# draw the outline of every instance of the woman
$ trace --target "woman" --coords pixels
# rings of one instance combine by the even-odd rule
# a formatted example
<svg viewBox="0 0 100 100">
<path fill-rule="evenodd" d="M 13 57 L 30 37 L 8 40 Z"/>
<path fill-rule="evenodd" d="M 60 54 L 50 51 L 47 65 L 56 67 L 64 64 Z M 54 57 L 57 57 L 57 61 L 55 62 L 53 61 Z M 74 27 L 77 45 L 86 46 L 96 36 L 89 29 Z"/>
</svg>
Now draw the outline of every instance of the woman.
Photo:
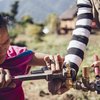
<svg viewBox="0 0 100 100">
<path fill-rule="evenodd" d="M 63 58 L 59 55 L 52 56 L 47 54 L 37 53 L 33 51 L 29 50 L 28 51 L 26 47 L 11 46 L 10 44 L 10 40 L 7 28 L 7 21 L 1 14 L 0 17 L 0 100 L 25 100 L 24 95 L 22 87 L 22 82 L 18 80 L 12 80 L 12 77 L 18 75 L 22 75 L 28 73 L 30 66 L 48 66 L 53 72 L 58 71 L 60 70 L 62 65 L 63 61 Z M 60 63 L 61 65 L 59 65 L 59 61 Z M 51 61 L 52 59 L 52 63 Z M 56 63 L 53 63 L 54 62 Z"/>
</svg>

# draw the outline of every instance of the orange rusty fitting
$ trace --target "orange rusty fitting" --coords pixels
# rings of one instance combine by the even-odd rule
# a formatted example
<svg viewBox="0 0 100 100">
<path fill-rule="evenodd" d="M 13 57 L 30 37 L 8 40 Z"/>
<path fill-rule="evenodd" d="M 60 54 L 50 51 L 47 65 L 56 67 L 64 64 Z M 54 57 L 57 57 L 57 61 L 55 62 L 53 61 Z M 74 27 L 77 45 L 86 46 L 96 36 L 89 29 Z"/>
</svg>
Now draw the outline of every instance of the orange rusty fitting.
<svg viewBox="0 0 100 100">
<path fill-rule="evenodd" d="M 69 77 L 66 81 L 66 86 L 67 90 L 68 90 L 73 87 L 72 79 L 70 78 Z"/>
<path fill-rule="evenodd" d="M 70 87 L 71 89 L 73 85 L 71 74 L 71 71 L 70 62 L 69 62 L 67 63 L 66 64 L 66 73 L 67 77 L 66 82 L 66 87 L 69 91 Z"/>
<path fill-rule="evenodd" d="M 89 67 L 84 67 L 82 71 L 82 76 L 85 78 L 89 78 Z"/>
</svg>

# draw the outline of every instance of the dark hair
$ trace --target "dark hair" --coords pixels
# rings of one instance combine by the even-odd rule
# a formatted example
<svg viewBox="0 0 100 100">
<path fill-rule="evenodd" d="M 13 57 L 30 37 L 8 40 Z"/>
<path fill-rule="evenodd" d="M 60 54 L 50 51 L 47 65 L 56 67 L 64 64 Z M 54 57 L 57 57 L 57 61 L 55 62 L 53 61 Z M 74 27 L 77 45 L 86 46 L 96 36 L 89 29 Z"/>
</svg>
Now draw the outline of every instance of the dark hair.
<svg viewBox="0 0 100 100">
<path fill-rule="evenodd" d="M 8 22 L 8 17 L 6 17 L 0 14 L 0 27 L 6 26 Z"/>
</svg>

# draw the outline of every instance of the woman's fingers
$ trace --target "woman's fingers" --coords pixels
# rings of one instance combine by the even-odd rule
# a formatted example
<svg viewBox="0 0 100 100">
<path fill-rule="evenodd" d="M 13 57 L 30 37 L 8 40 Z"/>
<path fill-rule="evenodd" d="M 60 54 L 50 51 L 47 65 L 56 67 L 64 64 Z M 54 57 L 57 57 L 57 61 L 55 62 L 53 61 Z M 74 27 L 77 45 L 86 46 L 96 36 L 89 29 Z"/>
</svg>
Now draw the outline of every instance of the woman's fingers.
<svg viewBox="0 0 100 100">
<path fill-rule="evenodd" d="M 61 55 L 57 55 L 60 68 L 61 70 L 63 68 L 64 58 L 64 57 L 59 56 Z"/>
<path fill-rule="evenodd" d="M 61 71 L 62 70 L 63 60 L 61 56 L 60 55 L 56 55 L 55 58 L 55 66 L 56 64 L 55 68 L 56 66 L 56 71 Z"/>
<path fill-rule="evenodd" d="M 5 82 L 5 87 L 7 87 L 10 83 L 12 80 L 12 78 L 10 74 L 9 70 L 5 69 L 6 74 L 5 75 L 5 80 L 6 84 Z"/>
<path fill-rule="evenodd" d="M 12 83 L 12 77 L 9 71 L 10 70 L 5 69 L 6 74 L 5 77 L 5 83 L 6 81 L 5 87 L 14 88 L 16 87 L 16 85 L 13 81 Z"/>
<path fill-rule="evenodd" d="M 51 68 L 50 64 L 50 60 L 49 56 L 45 56 L 44 59 L 45 62 L 47 67 L 50 69 Z"/>
<path fill-rule="evenodd" d="M 5 73 L 3 68 L 0 68 L 0 88 L 4 88 L 3 87 L 5 83 Z"/>
<path fill-rule="evenodd" d="M 13 88 L 17 85 L 14 83 L 12 83 L 12 78 L 8 69 L 6 69 L 0 68 L 0 88 L 5 88 L 8 87 Z"/>
<path fill-rule="evenodd" d="M 50 56 L 50 61 L 51 69 L 54 73 L 56 70 L 56 62 L 54 56 Z"/>
<path fill-rule="evenodd" d="M 56 72 L 61 71 L 61 70 L 63 66 L 63 64 L 64 58 L 59 55 L 54 55 L 56 56 L 49 55 L 51 56 L 46 56 L 44 59 L 48 68 L 52 70 L 54 72 Z"/>
<path fill-rule="evenodd" d="M 56 71 L 60 71 L 61 68 L 60 68 L 59 55 L 55 56 L 54 55 L 55 63 L 55 67 Z"/>
<path fill-rule="evenodd" d="M 56 70 L 55 67 L 55 63 L 54 56 L 50 55 L 51 56 L 46 56 L 44 59 L 48 68 L 52 70 L 54 72 Z"/>
</svg>

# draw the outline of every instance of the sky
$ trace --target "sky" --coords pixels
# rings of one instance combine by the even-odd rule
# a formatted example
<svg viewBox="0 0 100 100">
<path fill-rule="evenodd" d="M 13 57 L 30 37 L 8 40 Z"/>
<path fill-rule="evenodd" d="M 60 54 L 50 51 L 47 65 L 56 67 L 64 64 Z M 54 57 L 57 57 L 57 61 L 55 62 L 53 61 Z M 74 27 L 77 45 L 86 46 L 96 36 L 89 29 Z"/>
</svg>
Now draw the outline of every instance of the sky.
<svg viewBox="0 0 100 100">
<path fill-rule="evenodd" d="M 18 13 L 16 17 L 16 19 L 20 20 L 22 16 L 23 17 L 24 15 L 28 15 L 30 16 L 35 20 L 33 21 L 37 21 L 40 22 L 45 20 L 47 16 L 51 13 L 54 13 L 58 15 L 58 16 L 64 12 L 66 10 L 72 5 L 74 4 L 72 3 L 76 1 L 74 0 L 18 0 L 20 1 L 19 6 Z M 11 6 L 16 0 L 0 0 L 0 12 L 10 12 Z"/>
</svg>

